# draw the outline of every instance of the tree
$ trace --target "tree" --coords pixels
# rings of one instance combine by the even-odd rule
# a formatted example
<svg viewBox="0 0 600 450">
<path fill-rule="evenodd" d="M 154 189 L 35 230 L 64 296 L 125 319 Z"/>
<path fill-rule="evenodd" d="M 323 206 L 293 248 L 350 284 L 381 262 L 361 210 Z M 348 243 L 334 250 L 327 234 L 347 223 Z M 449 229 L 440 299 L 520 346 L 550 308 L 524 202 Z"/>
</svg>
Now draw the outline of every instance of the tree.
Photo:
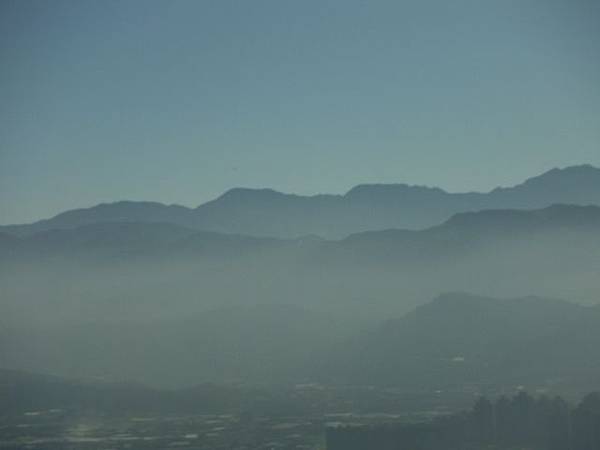
<svg viewBox="0 0 600 450">
<path fill-rule="evenodd" d="M 600 450 L 600 393 L 597 392 L 586 395 L 574 411 L 573 416 L 573 431 L 575 450 Z"/>
<path fill-rule="evenodd" d="M 483 443 L 492 443 L 494 439 L 494 406 L 488 399 L 482 396 L 477 401 L 473 407 L 470 417 L 470 427 L 472 431 L 472 437 L 476 442 Z"/>
</svg>

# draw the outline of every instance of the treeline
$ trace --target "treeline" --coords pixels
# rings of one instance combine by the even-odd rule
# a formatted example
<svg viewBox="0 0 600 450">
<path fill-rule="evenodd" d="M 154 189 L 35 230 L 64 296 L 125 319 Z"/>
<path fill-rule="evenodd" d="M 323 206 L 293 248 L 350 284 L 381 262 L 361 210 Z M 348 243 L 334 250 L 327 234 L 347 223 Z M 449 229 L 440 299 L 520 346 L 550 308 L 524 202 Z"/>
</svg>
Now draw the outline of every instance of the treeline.
<svg viewBox="0 0 600 450">
<path fill-rule="evenodd" d="M 493 402 L 483 397 L 478 400 L 470 411 L 437 419 L 428 424 L 404 425 L 394 424 L 364 427 L 349 427 L 331 428 L 327 430 L 327 450 L 367 450 L 375 448 L 382 450 L 474 450 L 492 449 L 501 450 L 526 449 L 531 450 L 600 450 L 600 393 L 589 394 L 574 408 L 559 397 L 550 398 L 543 396 L 535 398 L 523 391 L 510 398 L 503 396 Z"/>
</svg>

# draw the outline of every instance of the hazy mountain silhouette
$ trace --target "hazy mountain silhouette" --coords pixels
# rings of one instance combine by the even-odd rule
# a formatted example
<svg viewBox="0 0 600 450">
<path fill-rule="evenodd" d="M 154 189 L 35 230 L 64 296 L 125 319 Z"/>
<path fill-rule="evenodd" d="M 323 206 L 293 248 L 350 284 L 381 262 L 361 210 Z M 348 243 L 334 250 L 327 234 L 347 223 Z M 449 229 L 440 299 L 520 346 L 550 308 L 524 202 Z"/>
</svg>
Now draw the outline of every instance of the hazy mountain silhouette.
<svg viewBox="0 0 600 450">
<path fill-rule="evenodd" d="M 433 226 L 460 212 L 505 208 L 532 209 L 541 208 L 557 203 L 585 205 L 600 204 L 600 169 L 586 165 L 551 170 L 513 187 L 495 189 L 487 193 L 449 193 L 441 189 L 401 184 L 358 185 L 343 195 L 302 196 L 282 193 L 269 189 L 232 189 L 221 196 L 194 209 L 173 205 L 168 206 L 158 203 L 125 201 L 64 212 L 50 219 L 26 225 L 3 226 L 0 230 L 17 235 L 26 235 L 50 229 L 70 228 L 97 222 L 167 222 L 198 230 L 284 238 L 315 235 L 331 238 L 340 238 L 353 233 L 392 228 L 420 229 Z"/>
<path fill-rule="evenodd" d="M 349 383 L 394 385 L 409 388 L 445 388 L 467 383 L 486 384 L 496 383 L 517 385 L 535 383 L 539 386 L 549 383 L 591 379 L 600 371 L 600 356 L 596 350 L 600 345 L 600 306 L 583 306 L 563 301 L 535 297 L 501 300 L 460 293 L 444 294 L 398 319 L 390 320 L 381 326 L 346 343 L 330 354 L 321 369 L 324 380 L 338 379 Z"/>
<path fill-rule="evenodd" d="M 102 371 L 158 384 L 192 384 L 201 380 L 233 379 L 238 372 L 253 380 L 266 379 L 269 373 L 281 379 L 304 378 L 307 355 L 327 342 L 372 327 L 384 318 L 398 316 L 444 291 L 468 291 L 494 296 L 515 297 L 532 293 L 584 302 L 598 301 L 600 290 L 597 281 L 600 250 L 600 206 L 555 205 L 539 210 L 496 210 L 457 214 L 442 224 L 421 231 L 393 230 L 361 233 L 336 241 L 308 238 L 283 240 L 204 232 L 165 223 L 97 223 L 66 230 L 47 231 L 24 237 L 0 235 L 0 284 L 3 298 L 0 319 L 0 358 L 9 367 L 61 374 L 95 374 Z M 435 325 L 420 321 L 418 327 L 436 337 L 430 346 L 420 347 L 430 340 L 426 334 L 400 334 L 391 348 L 382 346 L 381 360 L 370 365 L 382 374 L 382 384 L 397 370 L 409 377 L 400 360 L 386 359 L 389 351 L 409 351 L 402 342 L 415 347 L 422 356 L 437 348 L 449 350 L 417 367 L 427 373 L 475 380 L 486 367 L 495 367 L 504 378 L 503 360 L 473 359 L 476 352 L 516 358 L 533 351 L 551 361 L 550 348 L 561 348 L 562 363 L 572 353 L 576 368 L 584 362 L 570 346 L 578 335 L 584 349 L 586 326 L 554 330 L 567 334 L 563 342 L 556 338 L 551 347 L 533 347 L 537 338 L 550 342 L 554 335 L 546 326 L 567 323 L 573 311 L 583 311 L 583 319 L 595 317 L 594 309 L 545 301 L 540 308 L 520 309 L 537 301 L 501 303 L 501 308 L 486 300 L 460 299 L 432 303 L 433 311 L 443 311 Z M 464 338 L 452 333 L 471 332 L 474 342 L 463 348 L 444 346 Z M 552 367 L 536 363 L 523 368 L 541 376 Z M 447 357 L 468 357 L 477 365 L 448 363 Z M 524 345 L 513 351 L 493 345 L 520 341 Z M 439 331 L 453 323 L 457 326 L 442 339 Z M 377 349 L 366 344 L 364 352 L 375 358 Z M 275 305 L 273 310 L 252 309 L 266 303 Z M 514 315 L 515 322 L 499 320 L 503 314 Z M 358 377 L 363 368 L 347 369 Z"/>
<path fill-rule="evenodd" d="M 364 261 L 377 260 L 387 263 L 392 259 L 414 262 L 424 259 L 433 259 L 456 252 L 472 251 L 477 248 L 501 241 L 520 241 L 536 236 L 555 233 L 580 234 L 586 239 L 588 233 L 600 233 L 600 206 L 553 205 L 539 210 L 488 210 L 456 214 L 442 224 L 419 231 L 395 229 L 357 233 L 337 241 L 308 237 L 297 239 L 277 239 L 211 232 L 201 232 L 169 223 L 117 222 L 95 223 L 68 229 L 49 230 L 18 238 L 7 233 L 0 233 L 0 247 L 5 260 L 21 253 L 31 256 L 57 255 L 64 256 L 79 254 L 91 259 L 102 256 L 123 257 L 142 256 L 153 258 L 204 257 L 208 258 L 223 256 L 234 258 L 277 249 L 279 257 L 285 255 L 298 259 L 299 254 L 311 260 L 311 255 L 317 255 L 324 261 L 339 258 L 350 260 L 355 259 Z"/>
<path fill-rule="evenodd" d="M 329 246 L 324 258 L 335 256 L 339 259 L 382 262 L 403 261 L 411 265 L 424 261 L 431 262 L 437 260 L 445 263 L 447 257 L 467 256 L 483 249 L 493 249 L 502 242 L 507 246 L 496 250 L 509 250 L 511 244 L 517 244 L 524 249 L 538 245 L 540 239 L 551 239 L 550 246 L 557 249 L 565 239 L 589 239 L 591 235 L 598 236 L 600 232 L 600 206 L 553 205 L 539 210 L 487 210 L 456 214 L 440 225 L 419 231 L 393 229 L 378 231 L 372 231 L 354 234 Z"/>
<path fill-rule="evenodd" d="M 225 308 L 175 321 L 125 321 L 106 323 L 91 323 L 34 330 L 13 339 L 3 356 L 3 366 L 89 379 L 99 377 L 106 381 L 137 380 L 157 386 L 190 386 L 205 382 L 265 384 L 285 384 L 316 381 L 336 385 L 359 385 L 394 386 L 408 391 L 446 389 L 475 385 L 552 387 L 577 384 L 581 389 L 593 384 L 600 370 L 600 306 L 584 306 L 564 301 L 535 297 L 502 300 L 461 293 L 445 294 L 397 319 L 392 319 L 344 340 L 331 324 L 331 317 L 301 308 L 273 305 Z"/>
<path fill-rule="evenodd" d="M 18 235 L 27 235 L 55 229 L 69 229 L 89 224 L 112 222 L 151 222 L 181 224 L 186 223 L 190 210 L 182 206 L 172 205 L 168 206 L 160 203 L 151 202 L 121 201 L 116 203 L 101 204 L 88 208 L 70 210 L 59 214 L 52 218 L 25 225 L 11 225 L 2 227 L 3 231 Z"/>
<path fill-rule="evenodd" d="M 0 249 L 6 249 L 0 260 L 12 257 L 57 257 L 66 258 L 75 256 L 90 260 L 106 258 L 113 259 L 148 258 L 159 258 L 166 259 L 170 256 L 177 257 L 185 256 L 216 257 L 223 256 L 234 257 L 241 256 L 252 251 L 275 246 L 284 242 L 274 239 L 199 231 L 168 223 L 142 222 L 99 222 L 68 229 L 56 229 L 44 231 L 27 236 L 18 237 L 5 233 L 0 233 Z"/>
<path fill-rule="evenodd" d="M 19 238 L 5 234 L 0 237 L 0 278 L 6 294 L 6 304 L 14 303 L 18 315 L 18 297 L 27 302 L 45 298 L 75 299 L 82 304 L 113 309 L 111 298 L 122 298 L 122 303 L 133 309 L 155 303 L 158 314 L 164 297 L 190 305 L 271 302 L 337 304 L 352 303 L 358 312 L 366 297 L 399 310 L 421 302 L 442 291 L 465 290 L 495 295 L 511 296 L 533 293 L 593 301 L 600 292 L 596 280 L 600 242 L 600 206 L 554 205 L 540 210 L 494 210 L 458 214 L 440 225 L 419 231 L 389 230 L 360 233 L 338 241 L 307 238 L 287 240 L 197 231 L 170 224 L 146 223 L 98 223 L 67 230 L 53 230 Z M 41 302 L 39 311 L 44 311 L 47 303 Z"/>
</svg>

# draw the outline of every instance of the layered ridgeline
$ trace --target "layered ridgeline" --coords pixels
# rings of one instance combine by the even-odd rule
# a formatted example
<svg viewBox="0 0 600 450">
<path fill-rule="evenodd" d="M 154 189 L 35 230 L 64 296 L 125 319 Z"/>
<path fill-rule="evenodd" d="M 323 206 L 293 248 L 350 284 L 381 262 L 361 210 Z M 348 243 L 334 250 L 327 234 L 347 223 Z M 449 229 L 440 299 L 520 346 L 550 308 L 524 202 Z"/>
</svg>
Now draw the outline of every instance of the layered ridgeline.
<svg viewBox="0 0 600 450">
<path fill-rule="evenodd" d="M 371 340 L 343 346 L 358 350 L 347 357 L 337 346 L 362 330 L 377 330 L 382 319 L 399 316 L 443 292 L 467 291 L 499 297 L 526 297 L 531 294 L 592 304 L 600 299 L 597 277 L 600 264 L 600 206 L 556 205 L 538 210 L 496 210 L 457 214 L 442 224 L 422 231 L 393 230 L 361 233 L 336 241 L 309 238 L 289 240 L 200 232 L 172 224 L 118 223 L 93 224 L 66 230 L 52 230 L 25 237 L 0 236 L 0 284 L 2 291 L 0 322 L 0 358 L 4 367 L 74 376 L 102 376 L 111 379 L 134 379 L 165 386 L 191 385 L 202 381 L 303 382 L 317 378 L 352 383 L 375 381 L 381 384 L 454 381 L 558 379 L 599 373 L 590 348 L 598 343 L 588 320 L 595 320 L 597 308 L 529 300 L 501 303 L 515 307 L 495 310 L 494 302 L 479 299 L 472 308 L 441 301 L 401 320 L 414 321 L 430 308 L 443 310 L 431 325 L 417 320 L 409 332 L 370 331 Z M 330 364 L 322 371 L 320 352 L 331 348 Z M 413 373 L 403 365 L 404 361 L 417 368 Z M 377 366 L 378 379 L 368 371 Z M 484 353 L 491 359 L 476 359 Z M 461 345 L 472 341 L 474 348 Z M 428 380 L 429 373 L 440 377 Z M 561 325 L 549 331 L 546 326 Z"/>
<path fill-rule="evenodd" d="M 515 209 L 489 210 L 456 214 L 441 224 L 421 230 L 391 229 L 356 233 L 340 240 L 327 240 L 314 236 L 291 239 L 263 238 L 246 235 L 198 231 L 180 226 L 166 223 L 122 222 L 102 222 L 66 229 L 55 229 L 22 236 L 15 236 L 9 233 L 0 233 L 0 261 L 7 263 L 31 258 L 42 261 L 46 258 L 65 260 L 73 257 L 90 262 L 114 261 L 127 262 L 159 260 L 167 263 L 186 258 L 198 260 L 225 259 L 230 262 L 243 257 L 252 258 L 269 254 L 278 256 L 291 255 L 294 261 L 315 263 L 314 258 L 343 263 L 350 263 L 355 260 L 361 263 L 413 263 L 423 259 L 430 263 L 445 256 L 466 256 L 501 241 L 503 247 L 513 241 L 525 246 L 535 244 L 537 239 L 552 235 L 555 240 L 583 238 L 592 246 L 595 242 L 593 238 L 600 232 L 600 206 L 584 206 L 556 204 L 539 210 L 519 210 Z"/>
<path fill-rule="evenodd" d="M 495 189 L 486 193 L 450 193 L 438 188 L 392 184 L 358 185 L 343 195 L 302 196 L 282 193 L 268 189 L 232 189 L 216 199 L 193 209 L 175 205 L 164 205 L 159 203 L 126 201 L 67 211 L 52 218 L 31 224 L 0 227 L 0 231 L 22 236 L 53 229 L 63 229 L 104 222 L 155 222 L 168 223 L 198 230 L 268 237 L 291 238 L 312 235 L 338 239 L 356 232 L 394 228 L 418 229 L 433 226 L 460 212 L 488 209 L 538 209 L 557 203 L 585 205 L 600 204 L 600 169 L 587 165 L 552 170 L 513 187 Z"/>
<path fill-rule="evenodd" d="M 402 313 L 444 291 L 467 291 L 506 297 L 532 294 L 571 299 L 582 302 L 595 302 L 600 296 L 597 274 L 600 266 L 600 206 L 555 205 L 541 210 L 496 210 L 457 214 L 443 224 L 421 231 L 393 230 L 355 234 L 338 241 L 309 238 L 289 240 L 200 232 L 170 224 L 142 223 L 101 223 L 64 230 L 52 230 L 25 237 L 0 234 L 0 280 L 4 321 L 29 322 L 33 320 L 128 317 L 159 318 L 182 316 L 219 306 L 280 303 L 314 307 L 338 316 L 348 315 L 367 322 L 390 313 Z"/>
<path fill-rule="evenodd" d="M 494 336 L 483 320 L 478 330 L 463 326 L 478 323 L 460 303 L 441 315 L 457 328 L 446 331 L 444 318 L 432 325 L 421 321 L 423 311 L 436 310 L 450 303 L 439 301 L 400 320 L 397 325 L 378 328 L 383 319 L 400 316 L 444 292 L 472 292 L 495 297 L 524 298 L 532 294 L 592 305 L 600 299 L 600 286 L 597 281 L 600 264 L 600 207 L 573 204 L 598 203 L 599 170 L 586 166 L 552 171 L 510 189 L 499 189 L 486 194 L 449 194 L 439 190 L 393 186 L 358 187 L 344 196 L 291 197 L 269 191 L 234 191 L 196 210 L 152 204 L 122 203 L 69 212 L 38 224 L 3 228 L 0 234 L 0 363 L 3 367 L 74 376 L 140 380 L 158 386 L 183 386 L 205 381 L 260 382 L 304 382 L 316 379 L 333 382 L 417 385 L 420 381 L 436 387 L 441 382 L 541 380 L 596 376 L 598 368 L 586 346 L 597 345 L 590 321 L 595 320 L 597 308 L 544 302 L 523 311 L 533 300 L 520 300 L 506 313 L 487 305 L 479 315 L 505 325 Z M 550 324 L 575 325 L 549 330 L 535 321 L 536 313 Z M 339 343 L 350 339 L 357 353 L 345 354 Z M 556 347 L 561 360 L 552 367 L 549 349 Z M 522 321 L 515 325 L 501 320 L 505 315 Z M 415 348 L 421 358 L 411 352 L 413 342 L 431 344 Z M 539 361 L 526 361 L 531 351 L 541 356 Z M 418 231 L 407 229 L 420 224 L 435 224 Z M 336 240 L 307 235 L 347 236 Z M 538 330 L 547 334 L 528 335 L 525 330 Z M 476 211 L 492 204 L 504 208 Z M 352 337 L 366 331 L 369 339 Z M 517 350 L 496 347 L 504 342 Z M 481 348 L 461 345 L 470 340 Z M 378 379 L 368 370 L 377 366 Z M 497 357 L 478 360 L 483 353 Z M 479 299 L 476 305 L 496 303 Z"/>
</svg>

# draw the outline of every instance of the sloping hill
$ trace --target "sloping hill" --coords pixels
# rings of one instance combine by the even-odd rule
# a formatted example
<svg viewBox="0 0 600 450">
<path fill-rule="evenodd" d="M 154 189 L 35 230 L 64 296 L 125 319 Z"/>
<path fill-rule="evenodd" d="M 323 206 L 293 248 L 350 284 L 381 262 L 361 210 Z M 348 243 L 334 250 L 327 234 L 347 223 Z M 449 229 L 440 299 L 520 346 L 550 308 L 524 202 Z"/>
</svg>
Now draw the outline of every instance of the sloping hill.
<svg viewBox="0 0 600 450">
<path fill-rule="evenodd" d="M 392 385 L 411 388 L 445 388 L 468 384 L 542 384 L 568 379 L 574 379 L 600 375 L 600 356 L 596 350 L 600 345 L 600 306 L 588 307 L 562 301 L 532 297 L 504 300 L 455 293 L 443 295 L 399 319 L 389 321 L 380 327 L 356 338 L 330 356 L 322 371 L 326 378 L 352 383 Z"/>
</svg>

